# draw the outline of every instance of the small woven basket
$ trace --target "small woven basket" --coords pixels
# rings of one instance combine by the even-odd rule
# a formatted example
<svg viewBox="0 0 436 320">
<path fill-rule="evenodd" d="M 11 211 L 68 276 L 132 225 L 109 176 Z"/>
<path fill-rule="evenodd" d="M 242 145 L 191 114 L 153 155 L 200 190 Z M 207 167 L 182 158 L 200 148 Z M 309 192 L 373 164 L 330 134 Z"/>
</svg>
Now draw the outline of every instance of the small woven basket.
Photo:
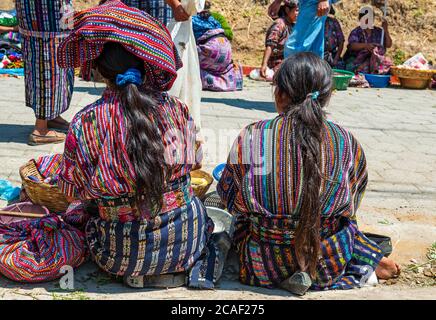
<svg viewBox="0 0 436 320">
<path fill-rule="evenodd" d="M 207 185 L 202 186 L 191 184 L 193 189 L 194 193 L 198 198 L 203 199 L 213 182 L 213 177 L 209 174 L 206 172 L 202 170 L 195 170 L 190 172 L 191 176 L 191 178 L 202 178 L 206 180 L 207 181 Z"/>
<path fill-rule="evenodd" d="M 22 180 L 22 185 L 26 192 L 32 203 L 44 206 L 48 208 L 52 212 L 65 212 L 69 204 L 65 196 L 56 185 L 51 185 L 43 181 L 44 179 L 41 175 L 37 168 L 34 160 L 30 160 L 30 161 L 20 168 L 19 172 Z M 34 181 L 28 178 L 29 176 L 33 176 L 37 178 L 39 182 Z"/>
</svg>

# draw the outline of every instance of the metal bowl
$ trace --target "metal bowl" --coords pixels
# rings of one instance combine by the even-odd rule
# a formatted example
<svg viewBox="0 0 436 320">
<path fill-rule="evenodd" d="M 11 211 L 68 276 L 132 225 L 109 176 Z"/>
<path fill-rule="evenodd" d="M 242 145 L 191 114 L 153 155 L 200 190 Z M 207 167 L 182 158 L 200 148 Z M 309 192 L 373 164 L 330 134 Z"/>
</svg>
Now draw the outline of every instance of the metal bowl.
<svg viewBox="0 0 436 320">
<path fill-rule="evenodd" d="M 230 230 L 232 221 L 232 215 L 230 214 L 226 211 L 218 208 L 212 207 L 206 207 L 207 213 L 214 223 L 215 227 L 214 228 L 214 233 L 223 232 L 221 231 L 226 231 L 230 234 Z"/>
</svg>

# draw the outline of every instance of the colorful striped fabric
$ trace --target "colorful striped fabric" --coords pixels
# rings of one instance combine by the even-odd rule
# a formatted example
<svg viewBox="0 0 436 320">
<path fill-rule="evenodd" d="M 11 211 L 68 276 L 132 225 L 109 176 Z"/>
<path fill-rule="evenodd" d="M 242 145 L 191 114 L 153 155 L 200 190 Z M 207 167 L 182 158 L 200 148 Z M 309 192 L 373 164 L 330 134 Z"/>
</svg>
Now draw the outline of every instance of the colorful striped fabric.
<svg viewBox="0 0 436 320">
<path fill-rule="evenodd" d="M 113 199 L 135 193 L 135 171 L 129 159 L 126 148 L 126 141 L 128 133 L 126 119 L 116 93 L 108 88 L 102 98 L 78 112 L 72 120 L 66 140 L 61 172 L 59 178 L 59 186 L 65 194 L 85 200 L 100 199 L 100 198 Z M 161 134 L 166 152 L 165 157 L 171 166 L 170 181 L 174 181 L 184 177 L 190 172 L 193 166 L 201 163 L 202 148 L 195 151 L 195 126 L 188 112 L 188 107 L 177 99 L 161 92 L 158 97 L 159 106 L 155 107 L 159 113 L 156 123 Z M 184 143 L 183 147 L 178 143 Z"/>
<path fill-rule="evenodd" d="M 16 0 L 17 16 L 19 20 L 20 32 L 22 36 L 22 44 L 23 56 L 25 63 L 25 86 L 26 106 L 31 107 L 34 111 L 37 119 L 53 120 L 68 109 L 72 97 L 74 82 L 74 69 L 61 69 L 57 64 L 57 49 L 62 39 L 68 35 L 68 32 L 62 29 L 61 22 L 62 8 L 66 5 L 71 5 L 73 0 L 36 0 L 32 1 L 24 0 Z"/>
<path fill-rule="evenodd" d="M 86 227 L 86 237 L 94 261 L 105 271 L 112 274 L 122 276 L 133 276 L 154 275 L 188 271 L 201 256 L 213 230 L 213 224 L 200 200 L 193 196 L 186 205 L 167 212 L 163 212 L 154 218 L 131 221 L 125 223 L 105 221 L 99 217 L 92 217 Z M 126 206 L 115 206 L 111 209 L 120 213 L 126 210 Z"/>
<path fill-rule="evenodd" d="M 67 136 L 59 180 L 59 186 L 67 195 L 78 197 L 86 206 L 85 210 L 92 216 L 86 227 L 87 242 L 94 260 L 102 269 L 112 274 L 138 276 L 187 271 L 202 255 L 213 229 L 213 223 L 207 216 L 204 205 L 193 194 L 189 174 L 193 167 L 201 162 L 201 149 L 195 152 L 195 126 L 190 116 L 186 105 L 165 93 L 159 93 L 157 110 L 158 114 L 154 119 L 161 136 L 166 151 L 165 157 L 170 167 L 170 181 L 163 196 L 163 206 L 160 212 L 151 214 L 150 208 L 139 207 L 135 200 L 135 172 L 126 150 L 126 140 L 128 135 L 126 119 L 116 93 L 108 88 L 101 99 L 77 113 L 71 123 L 69 132 Z M 143 152 L 147 152 L 146 145 Z"/>
<path fill-rule="evenodd" d="M 248 126 L 236 140 L 227 164 L 217 188 L 219 194 L 229 210 L 236 218 L 234 238 L 240 257 L 240 278 L 243 283 L 259 286 L 274 287 L 294 273 L 297 267 L 294 246 L 294 235 L 299 219 L 302 195 L 302 186 L 305 182 L 300 147 L 293 142 L 292 120 L 280 114 L 276 119 L 262 121 Z M 364 272 L 375 268 L 382 257 L 381 250 L 358 230 L 356 222 L 356 212 L 360 204 L 367 182 L 366 160 L 362 148 L 353 136 L 339 125 L 326 121 L 323 130 L 324 141 L 321 146 L 322 154 L 322 169 L 323 177 L 320 196 L 321 206 L 321 258 L 319 264 L 317 277 L 314 281 L 313 289 L 345 289 L 359 286 Z"/>
<path fill-rule="evenodd" d="M 173 13 L 170 7 L 167 5 L 165 0 L 120 0 L 125 4 L 129 6 L 137 8 L 146 12 L 158 20 L 165 25 L 167 25 L 169 21 L 173 20 Z"/>
<path fill-rule="evenodd" d="M 35 162 L 37 168 L 40 174 L 45 178 L 56 176 L 58 176 L 60 172 L 60 167 L 62 160 L 62 155 L 60 154 L 56 154 L 52 155 L 42 156 L 36 159 Z"/>
<path fill-rule="evenodd" d="M 48 281 L 59 278 L 63 275 L 60 271 L 63 266 L 70 266 L 75 268 L 81 265 L 85 258 L 85 238 L 83 233 L 63 222 L 56 214 L 39 219 L 27 219 L 17 222 L 13 222 L 9 224 L 0 223 L 0 274 L 15 281 L 22 282 L 39 282 Z"/>
<path fill-rule="evenodd" d="M 166 91 L 170 89 L 177 76 L 177 71 L 182 65 L 175 46 L 167 29 L 156 19 L 145 12 L 125 5 L 119 1 L 113 0 L 93 8 L 79 12 L 74 17 L 74 30 L 60 45 L 58 51 L 59 57 L 58 62 L 61 67 L 83 67 L 81 71 L 88 75 L 92 66 L 92 60 L 98 57 L 102 51 L 106 42 L 116 42 L 122 44 L 124 48 L 144 61 L 147 84 L 157 90 Z"/>
</svg>

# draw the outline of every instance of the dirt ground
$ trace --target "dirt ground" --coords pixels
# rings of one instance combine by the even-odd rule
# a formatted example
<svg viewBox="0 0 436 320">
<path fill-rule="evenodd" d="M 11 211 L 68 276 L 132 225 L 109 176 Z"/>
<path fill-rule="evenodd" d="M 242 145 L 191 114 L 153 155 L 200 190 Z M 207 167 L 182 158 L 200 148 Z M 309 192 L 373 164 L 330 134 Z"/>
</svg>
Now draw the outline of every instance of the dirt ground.
<svg viewBox="0 0 436 320">
<path fill-rule="evenodd" d="M 429 60 L 436 60 L 436 6 L 434 0 L 397 0 L 389 2 L 388 20 L 393 41 L 393 48 L 389 49 L 388 55 L 398 62 L 421 51 Z M 268 0 L 212 0 L 212 9 L 222 13 L 228 20 L 234 31 L 233 49 L 234 59 L 246 65 L 260 65 L 264 47 L 265 33 L 272 21 L 266 14 Z M 373 1 L 375 0 L 344 0 L 336 5 L 336 16 L 341 23 L 346 38 L 352 29 L 357 26 L 357 13 L 363 2 Z M 99 0 L 75 0 L 75 5 L 79 10 L 96 4 Z M 1 0 L 0 9 L 9 9 L 13 7 L 13 0 Z M 376 10 L 376 23 L 380 24 L 381 10 Z"/>
</svg>

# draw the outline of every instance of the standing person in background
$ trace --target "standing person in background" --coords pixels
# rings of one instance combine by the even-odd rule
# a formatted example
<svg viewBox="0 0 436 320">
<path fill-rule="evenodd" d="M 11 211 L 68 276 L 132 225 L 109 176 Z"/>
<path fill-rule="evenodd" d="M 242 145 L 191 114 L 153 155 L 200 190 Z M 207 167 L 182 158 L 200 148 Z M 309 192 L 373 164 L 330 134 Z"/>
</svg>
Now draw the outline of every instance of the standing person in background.
<svg viewBox="0 0 436 320">
<path fill-rule="evenodd" d="M 122 0 L 120 1 L 129 6 L 137 8 L 146 12 L 151 15 L 157 19 L 166 26 L 173 18 L 177 21 L 185 21 L 189 19 L 189 15 L 185 11 L 182 6 L 180 0 Z M 101 1 L 104 3 L 105 1 Z"/>
<path fill-rule="evenodd" d="M 265 43 L 265 49 L 261 68 L 260 69 L 260 76 L 267 79 L 267 68 L 277 71 L 284 58 L 284 47 L 288 37 L 291 33 L 297 19 L 299 11 L 298 6 L 298 0 L 285 0 L 278 13 L 279 17 L 274 22 L 267 31 Z"/>
<path fill-rule="evenodd" d="M 69 108 L 72 96 L 74 83 L 74 69 L 61 69 L 57 64 L 57 48 L 61 40 L 69 34 L 65 19 L 68 7 L 72 9 L 73 0 L 16 0 L 16 7 L 19 24 L 19 30 L 22 36 L 23 58 L 25 62 L 25 85 L 26 105 L 34 110 L 36 118 L 35 127 L 29 138 L 28 145 L 37 145 L 55 143 L 62 143 L 65 139 L 65 134 L 50 129 L 68 130 L 69 123 L 60 116 Z"/>
<path fill-rule="evenodd" d="M 330 8 L 329 0 L 299 0 L 299 16 L 296 25 L 288 39 L 285 48 L 284 54 L 285 58 L 299 52 L 313 52 L 323 59 L 324 55 L 324 27 L 326 16 Z M 273 18 L 277 16 L 281 4 L 283 0 L 274 0 L 268 10 L 269 15 Z M 332 3 L 337 1 L 333 0 Z"/>
</svg>

